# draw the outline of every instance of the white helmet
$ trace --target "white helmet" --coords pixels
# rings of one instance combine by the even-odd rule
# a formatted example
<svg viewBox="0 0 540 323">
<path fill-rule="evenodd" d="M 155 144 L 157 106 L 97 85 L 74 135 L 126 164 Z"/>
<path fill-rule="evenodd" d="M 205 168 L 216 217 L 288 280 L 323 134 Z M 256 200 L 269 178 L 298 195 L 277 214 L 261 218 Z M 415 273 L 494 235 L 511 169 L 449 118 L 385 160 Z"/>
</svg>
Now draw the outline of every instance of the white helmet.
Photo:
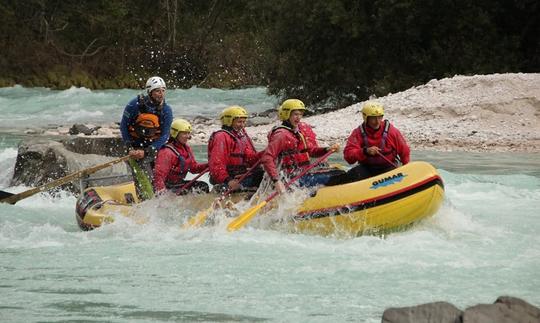
<svg viewBox="0 0 540 323">
<path fill-rule="evenodd" d="M 161 77 L 155 76 L 149 78 L 146 83 L 146 88 L 147 94 L 149 94 L 155 89 L 162 88 L 166 89 L 166 85 L 164 81 Z"/>
</svg>

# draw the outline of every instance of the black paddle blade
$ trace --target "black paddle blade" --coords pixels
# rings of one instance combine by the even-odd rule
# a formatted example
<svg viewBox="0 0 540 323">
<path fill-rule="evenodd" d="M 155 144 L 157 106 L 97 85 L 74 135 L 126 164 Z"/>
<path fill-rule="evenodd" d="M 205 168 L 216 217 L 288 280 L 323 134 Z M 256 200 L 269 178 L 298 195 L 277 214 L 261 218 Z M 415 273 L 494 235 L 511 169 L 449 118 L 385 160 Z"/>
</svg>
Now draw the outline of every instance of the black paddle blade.
<svg viewBox="0 0 540 323">
<path fill-rule="evenodd" d="M 4 191 L 0 190 L 0 201 L 4 199 L 12 196 L 16 194 L 13 193 L 11 193 Z"/>
</svg>

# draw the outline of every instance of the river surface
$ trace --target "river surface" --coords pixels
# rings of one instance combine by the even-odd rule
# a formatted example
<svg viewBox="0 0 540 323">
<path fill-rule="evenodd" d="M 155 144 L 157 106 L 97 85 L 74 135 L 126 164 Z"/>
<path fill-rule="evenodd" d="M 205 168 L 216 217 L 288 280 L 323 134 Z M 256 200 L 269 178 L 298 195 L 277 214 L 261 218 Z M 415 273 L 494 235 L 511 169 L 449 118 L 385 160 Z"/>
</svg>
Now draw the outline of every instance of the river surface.
<svg viewBox="0 0 540 323">
<path fill-rule="evenodd" d="M 327 238 L 286 233 L 249 227 L 231 234 L 221 226 L 182 231 L 179 227 L 187 215 L 181 210 L 159 203 L 152 204 L 147 211 L 156 214 L 155 218 L 142 225 L 125 218 L 91 232 L 82 232 L 77 226 L 74 214 L 75 196 L 66 192 L 56 196 L 38 194 L 12 205 L 0 204 L 0 322 L 156 322 L 179 321 L 228 322 L 379 322 L 384 308 L 408 306 L 437 301 L 448 301 L 463 309 L 479 303 L 493 303 L 498 296 L 508 295 L 522 298 L 540 307 L 540 154 L 443 153 L 414 151 L 411 159 L 429 161 L 440 171 L 446 190 L 445 202 L 436 215 L 405 231 L 383 236 L 363 236 L 352 239 Z M 78 111 L 86 111 L 87 115 L 68 122 L 86 122 L 94 117 L 109 121 L 119 119 L 123 106 L 135 92 L 127 90 L 94 92 L 86 89 L 59 90 L 14 88 L 0 88 L 0 189 L 18 193 L 28 187 L 9 187 L 17 150 L 17 144 L 24 137 L 18 124 L 35 125 L 45 122 L 55 124 L 53 116 L 76 116 Z M 263 111 L 276 105 L 275 99 L 265 95 L 263 89 L 255 88 L 242 91 L 202 90 L 197 89 L 168 91 L 169 101 L 191 96 L 195 103 L 186 115 L 204 114 L 213 115 L 225 106 L 235 103 L 249 105 L 252 110 Z M 198 159 L 205 160 L 200 146 Z M 179 105 L 174 114 L 179 115 L 182 110 Z M 106 107 L 101 97 L 112 104 Z"/>
</svg>

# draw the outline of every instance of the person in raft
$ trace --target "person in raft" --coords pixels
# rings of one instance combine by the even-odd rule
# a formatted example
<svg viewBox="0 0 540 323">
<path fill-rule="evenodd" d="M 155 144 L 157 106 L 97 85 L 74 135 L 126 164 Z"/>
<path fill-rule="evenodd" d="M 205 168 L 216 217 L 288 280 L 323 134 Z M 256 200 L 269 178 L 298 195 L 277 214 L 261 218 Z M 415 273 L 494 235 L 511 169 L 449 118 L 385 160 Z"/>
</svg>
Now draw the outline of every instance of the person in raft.
<svg viewBox="0 0 540 323">
<path fill-rule="evenodd" d="M 129 149 L 128 153 L 131 158 L 129 162 L 135 182 L 136 192 L 140 199 L 147 199 L 153 197 L 152 182 L 152 171 L 155 157 L 158 150 L 168 141 L 170 129 L 173 117 L 172 109 L 165 101 L 165 93 L 166 85 L 164 81 L 161 77 L 155 76 L 149 78 L 146 83 L 146 95 L 140 95 L 130 101 L 125 108 L 123 114 L 120 124 L 120 129 L 123 141 Z"/>
<path fill-rule="evenodd" d="M 307 123 L 303 123 L 303 131 L 299 129 L 299 125 L 306 109 L 304 104 L 301 100 L 295 99 L 289 99 L 284 101 L 278 109 L 278 119 L 283 122 L 271 130 L 268 136 L 268 145 L 261 157 L 261 163 L 280 194 L 285 191 L 285 187 L 278 170 L 278 164 L 281 164 L 281 168 L 287 177 L 293 177 L 310 164 L 310 157 L 319 157 L 331 150 L 334 151 L 339 151 L 339 144 L 333 144 L 332 146 L 323 148 L 309 143 L 305 134 L 307 127 L 312 133 L 312 130 Z M 324 185 L 330 176 L 335 175 L 335 170 L 327 172 L 308 173 L 299 179 L 299 186 L 309 187 L 319 185 Z"/>
<path fill-rule="evenodd" d="M 197 174 L 206 171 L 208 167 L 208 163 L 198 163 L 196 160 L 191 148 L 188 144 L 189 139 L 191 139 L 192 126 L 189 122 L 183 119 L 175 119 L 172 123 L 170 130 L 170 140 L 158 152 L 155 162 L 153 184 L 154 188 L 157 193 L 162 193 L 168 190 L 173 192 L 179 195 L 183 195 L 189 192 L 194 193 L 209 193 L 209 185 L 203 181 L 195 181 L 186 189 L 182 189 L 189 181 L 185 180 L 187 173 Z"/>
<path fill-rule="evenodd" d="M 214 189 L 219 192 L 223 192 L 230 189 L 234 191 L 239 190 L 256 190 L 261 182 L 264 174 L 261 168 L 255 169 L 240 182 L 238 179 L 243 175 L 258 161 L 260 154 L 256 150 L 254 145 L 251 139 L 245 130 L 248 114 L 245 108 L 238 106 L 230 106 L 222 111 L 220 118 L 222 125 L 221 129 L 216 131 L 211 134 L 208 145 L 208 160 L 210 175 L 210 183 L 214 185 Z"/>
<path fill-rule="evenodd" d="M 384 115 L 384 108 L 381 103 L 374 101 L 368 101 L 363 104 L 361 112 L 363 117 L 363 123 L 358 127 L 353 130 L 348 139 L 343 154 L 345 159 L 350 165 L 358 163 L 358 165 L 350 169 L 347 173 L 332 177 L 327 184 L 329 186 L 349 183 L 378 175 L 391 170 L 397 166 L 399 161 L 404 165 L 410 161 L 410 149 L 405 140 L 397 128 L 392 125 L 388 120 L 383 119 Z"/>
</svg>

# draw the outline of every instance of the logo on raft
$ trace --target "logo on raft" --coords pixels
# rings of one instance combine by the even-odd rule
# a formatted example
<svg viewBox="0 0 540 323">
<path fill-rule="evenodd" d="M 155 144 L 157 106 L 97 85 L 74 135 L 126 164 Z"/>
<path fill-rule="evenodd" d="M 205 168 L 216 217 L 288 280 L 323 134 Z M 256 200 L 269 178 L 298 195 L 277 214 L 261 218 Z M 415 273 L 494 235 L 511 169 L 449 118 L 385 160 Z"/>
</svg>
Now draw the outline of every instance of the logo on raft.
<svg viewBox="0 0 540 323">
<path fill-rule="evenodd" d="M 371 185 L 370 189 L 376 189 L 381 187 L 385 187 L 393 184 L 401 182 L 407 175 L 403 175 L 401 172 L 391 176 L 385 177 L 372 182 L 372 187 Z"/>
</svg>

